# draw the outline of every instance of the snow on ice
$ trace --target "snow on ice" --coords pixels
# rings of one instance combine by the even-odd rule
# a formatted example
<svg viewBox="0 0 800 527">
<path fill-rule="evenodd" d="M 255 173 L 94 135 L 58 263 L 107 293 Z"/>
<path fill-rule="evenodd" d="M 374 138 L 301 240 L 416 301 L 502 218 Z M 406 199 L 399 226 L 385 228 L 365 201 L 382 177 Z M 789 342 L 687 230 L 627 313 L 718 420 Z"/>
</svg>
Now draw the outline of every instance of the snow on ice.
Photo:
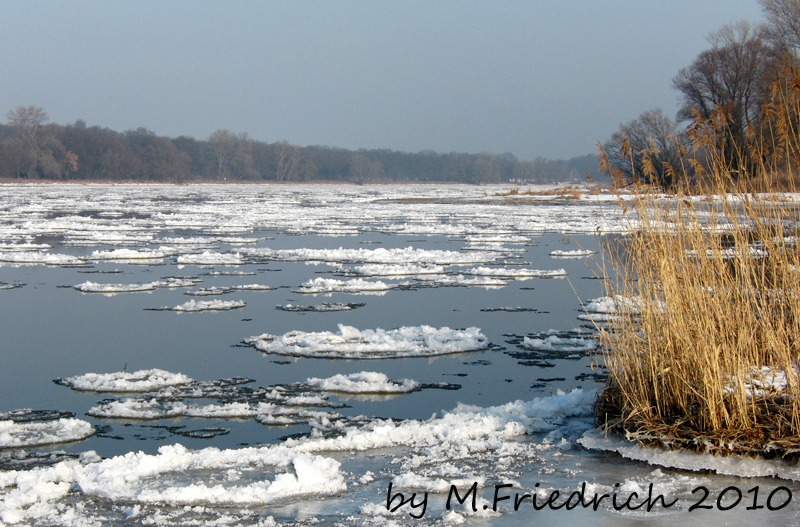
<svg viewBox="0 0 800 527">
<path fill-rule="evenodd" d="M 461 330 L 453 330 L 447 327 L 435 328 L 429 326 L 405 327 L 387 331 L 379 328 L 374 330 L 367 329 L 362 331 L 350 326 L 339 324 L 339 332 L 311 332 L 293 331 L 280 336 L 265 334 L 248 338 L 244 342 L 265 353 L 284 355 L 329 358 L 366 359 L 382 359 L 402 357 L 429 356 L 480 350 L 489 347 L 488 339 L 477 328 L 472 327 Z"/>
</svg>

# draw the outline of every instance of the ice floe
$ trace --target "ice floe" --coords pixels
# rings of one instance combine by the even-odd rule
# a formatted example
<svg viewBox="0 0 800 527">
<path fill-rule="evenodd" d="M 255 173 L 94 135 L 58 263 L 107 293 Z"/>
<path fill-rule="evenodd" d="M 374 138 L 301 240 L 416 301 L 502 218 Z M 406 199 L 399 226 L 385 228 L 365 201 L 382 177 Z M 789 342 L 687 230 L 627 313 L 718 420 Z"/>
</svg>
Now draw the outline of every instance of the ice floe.
<svg viewBox="0 0 800 527">
<path fill-rule="evenodd" d="M 418 356 L 430 356 L 486 349 L 489 345 L 488 339 L 482 334 L 478 328 L 472 327 L 461 330 L 454 330 L 447 327 L 435 328 L 429 326 L 403 327 L 391 330 L 375 329 L 360 330 L 351 326 L 339 324 L 339 332 L 311 332 L 293 331 L 280 336 L 265 334 L 248 338 L 244 342 L 263 352 L 282 355 L 327 358 L 370 359 L 381 359 Z"/>
<path fill-rule="evenodd" d="M 151 308 L 151 310 L 165 311 L 186 312 L 215 311 L 224 311 L 242 308 L 246 306 L 246 302 L 237 300 L 231 301 L 216 300 L 206 301 L 199 301 L 191 300 L 188 302 L 172 307 Z"/>
<path fill-rule="evenodd" d="M 329 312 L 348 311 L 362 307 L 367 304 L 361 303 L 323 303 L 318 305 L 302 306 L 293 304 L 279 305 L 276 308 L 283 311 L 294 312 Z"/>
<path fill-rule="evenodd" d="M 181 373 L 173 373 L 159 369 L 149 369 L 132 372 L 94 373 L 87 373 L 82 375 L 54 380 L 56 384 L 62 385 L 76 390 L 102 392 L 150 392 L 159 390 L 166 387 L 192 383 L 193 379 Z"/>
<path fill-rule="evenodd" d="M 299 288 L 292 292 L 303 294 L 328 294 L 338 292 L 356 294 L 382 293 L 406 284 L 390 284 L 380 281 L 370 281 L 359 278 L 347 280 L 330 279 L 318 277 L 302 283 Z"/>
<path fill-rule="evenodd" d="M 443 274 L 446 267 L 439 265 L 389 264 L 367 264 L 343 269 L 344 274 L 349 274 L 363 276 L 407 276 L 437 274 Z"/>
<path fill-rule="evenodd" d="M 152 291 L 156 289 L 156 285 L 152 283 L 139 284 L 105 284 L 86 281 L 86 282 L 72 286 L 77 290 L 86 293 L 115 293 Z"/>
<path fill-rule="evenodd" d="M 219 253 L 206 251 L 200 254 L 191 254 L 178 256 L 176 260 L 178 264 L 189 265 L 199 265 L 203 266 L 214 265 L 241 265 L 245 261 L 239 253 L 227 254 L 229 253 Z"/>
<path fill-rule="evenodd" d="M 84 265 L 85 263 L 83 259 L 74 256 L 59 254 L 23 251 L 23 252 L 4 253 L 0 252 L 0 262 L 4 262 L 12 264 L 39 265 L 52 265 L 56 266 L 65 265 Z"/>
<path fill-rule="evenodd" d="M 351 393 L 408 393 L 419 389 L 419 383 L 411 379 L 393 380 L 383 373 L 363 371 L 362 372 L 346 375 L 339 374 L 326 378 L 310 378 L 306 380 L 307 384 L 325 391 Z"/>
<path fill-rule="evenodd" d="M 485 276 L 511 278 L 517 279 L 522 278 L 540 277 L 542 278 L 563 277 L 567 276 L 567 271 L 563 269 L 551 270 L 544 270 L 520 268 L 498 268 L 478 267 L 464 271 L 464 273 L 479 276 Z"/>
<path fill-rule="evenodd" d="M 595 252 L 597 251 L 579 249 L 577 250 L 572 250 L 566 251 L 560 250 L 556 250 L 549 252 L 550 256 L 560 258 L 580 258 L 590 256 L 597 253 Z"/>
<path fill-rule="evenodd" d="M 82 440 L 89 437 L 95 433 L 94 427 L 88 422 L 74 418 L 62 418 L 55 420 L 18 422 L 11 420 L 0 420 L 0 448 L 23 448 Z"/>
<path fill-rule="evenodd" d="M 599 344 L 598 340 L 594 338 L 577 337 L 569 338 L 561 337 L 557 335 L 550 335 L 543 338 L 531 338 L 525 337 L 522 344 L 526 349 L 549 351 L 561 351 L 568 352 L 581 351 L 579 352 L 595 350 Z"/>
<path fill-rule="evenodd" d="M 329 418 L 333 416 L 328 412 L 312 411 L 289 406 L 283 406 L 268 402 L 230 402 L 219 404 L 189 404 L 179 401 L 173 401 L 156 398 L 129 398 L 125 399 L 108 401 L 91 408 L 86 414 L 95 417 L 125 419 L 148 420 L 182 417 L 224 419 L 237 418 L 241 419 L 252 418 L 258 418 L 262 421 L 270 416 L 283 416 L 293 424 L 303 423 L 313 418 Z M 310 399 L 307 403 L 318 402 L 324 405 L 325 399 Z M 311 404 L 306 404 L 302 406 L 311 406 Z"/>
<path fill-rule="evenodd" d="M 143 251 L 131 249 L 119 249 L 99 251 L 94 251 L 85 258 L 89 260 L 160 260 L 174 253 L 163 248 L 159 250 L 143 250 Z"/>
</svg>

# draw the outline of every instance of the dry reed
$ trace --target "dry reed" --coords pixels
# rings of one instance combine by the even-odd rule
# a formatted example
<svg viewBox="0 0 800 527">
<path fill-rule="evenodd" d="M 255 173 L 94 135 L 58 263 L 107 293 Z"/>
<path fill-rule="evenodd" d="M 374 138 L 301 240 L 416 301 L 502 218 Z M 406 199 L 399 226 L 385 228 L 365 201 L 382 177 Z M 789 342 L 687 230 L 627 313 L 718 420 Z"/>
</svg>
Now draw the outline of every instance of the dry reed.
<svg viewBox="0 0 800 527">
<path fill-rule="evenodd" d="M 635 229 L 610 254 L 609 272 L 605 272 L 607 295 L 618 300 L 618 315 L 601 333 L 610 377 L 596 404 L 599 423 L 644 443 L 718 453 L 729 452 L 769 455 L 800 454 L 800 235 L 797 231 L 798 205 L 791 194 L 778 194 L 775 190 L 794 192 L 797 161 L 800 157 L 800 133 L 796 128 L 800 111 L 800 75 L 788 69 L 775 85 L 770 99 L 766 102 L 762 127 L 737 154 L 750 173 L 730 172 L 730 158 L 719 149 L 726 122 L 723 108 L 712 120 L 697 119 L 690 134 L 696 152 L 703 152 L 703 161 L 694 185 L 679 185 L 670 196 L 642 186 L 636 188 L 632 208 Z"/>
</svg>

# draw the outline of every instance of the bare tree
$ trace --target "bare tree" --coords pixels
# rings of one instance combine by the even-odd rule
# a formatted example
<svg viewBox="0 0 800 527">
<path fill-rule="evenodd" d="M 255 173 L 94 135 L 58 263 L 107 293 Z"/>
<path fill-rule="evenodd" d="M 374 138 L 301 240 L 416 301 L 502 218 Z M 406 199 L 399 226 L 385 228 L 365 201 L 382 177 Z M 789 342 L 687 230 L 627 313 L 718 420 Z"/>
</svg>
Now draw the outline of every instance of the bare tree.
<svg viewBox="0 0 800 527">
<path fill-rule="evenodd" d="M 277 142 L 273 145 L 275 154 L 276 166 L 276 181 L 290 181 L 297 178 L 301 172 L 304 155 L 303 150 L 299 147 L 289 144 L 286 140 Z"/>
<path fill-rule="evenodd" d="M 767 43 L 764 26 L 751 26 L 746 20 L 733 25 L 727 25 L 707 38 L 713 47 L 701 53 L 690 66 L 681 70 L 673 80 L 674 87 L 682 93 L 683 103 L 678 114 L 679 120 L 711 119 L 715 115 L 725 114 L 724 146 L 725 158 L 732 172 L 736 173 L 746 158 L 744 145 L 747 134 L 758 121 L 762 103 L 769 88 L 771 77 L 777 69 L 779 52 Z"/>
<path fill-rule="evenodd" d="M 503 162 L 501 156 L 487 152 L 481 152 L 475 160 L 475 171 L 479 183 L 496 183 L 500 181 L 500 174 L 502 163 Z"/>
<path fill-rule="evenodd" d="M 796 53 L 800 51 L 800 0 L 759 0 L 766 18 L 769 24 L 767 30 L 767 34 L 771 41 L 788 50 L 792 50 Z"/>
<path fill-rule="evenodd" d="M 677 183 L 676 178 L 685 176 L 687 172 L 684 161 L 685 152 L 688 151 L 688 142 L 685 134 L 679 132 L 676 125 L 660 108 L 644 111 L 638 118 L 626 124 L 620 124 L 619 128 L 603 146 L 604 152 L 613 173 L 612 178 L 618 181 L 623 178 L 625 182 L 632 182 L 638 178 L 650 183 L 668 187 Z"/>
<path fill-rule="evenodd" d="M 220 179 L 249 179 L 259 176 L 253 167 L 253 161 L 251 151 L 251 143 L 246 133 L 235 134 L 225 129 L 219 129 L 209 136 L 208 141 L 217 160 L 218 175 Z"/>
<path fill-rule="evenodd" d="M 35 174 L 49 177 L 61 175 L 60 166 L 52 152 L 60 147 L 60 143 L 45 125 L 49 118 L 47 114 L 41 107 L 21 105 L 7 112 L 7 121 L 14 131 L 14 140 L 18 143 L 15 151 L 19 153 L 16 161 L 18 174 L 24 174 L 27 178 Z"/>
<path fill-rule="evenodd" d="M 352 156 L 350 170 L 352 180 L 357 184 L 361 185 L 368 181 L 379 179 L 383 174 L 383 165 L 378 161 L 373 161 L 364 155 L 362 154 L 356 154 Z"/>
</svg>

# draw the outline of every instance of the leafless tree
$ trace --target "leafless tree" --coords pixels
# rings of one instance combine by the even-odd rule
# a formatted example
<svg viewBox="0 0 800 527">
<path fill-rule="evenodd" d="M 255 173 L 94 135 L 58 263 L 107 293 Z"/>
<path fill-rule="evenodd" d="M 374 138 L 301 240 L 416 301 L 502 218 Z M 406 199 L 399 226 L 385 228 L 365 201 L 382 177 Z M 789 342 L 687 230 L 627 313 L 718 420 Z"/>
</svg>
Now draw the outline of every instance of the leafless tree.
<svg viewBox="0 0 800 527">
<path fill-rule="evenodd" d="M 620 124 L 619 128 L 604 145 L 604 151 L 613 172 L 619 175 L 615 179 L 623 178 L 628 183 L 640 178 L 646 182 L 669 187 L 677 183 L 676 178 L 685 177 L 690 168 L 684 156 L 688 150 L 688 142 L 685 134 L 679 132 L 676 124 L 659 108 L 643 112 L 638 118 L 626 124 Z"/>
<path fill-rule="evenodd" d="M 352 156 L 350 171 L 352 179 L 354 182 L 360 185 L 368 181 L 379 179 L 383 174 L 383 165 L 378 161 L 373 161 L 363 154 L 356 154 Z"/>
<path fill-rule="evenodd" d="M 217 160 L 218 175 L 219 179 L 249 179 L 259 176 L 253 167 L 253 161 L 251 153 L 251 145 L 247 133 L 236 134 L 224 129 L 219 129 L 209 136 L 208 141 Z"/>
<path fill-rule="evenodd" d="M 782 47 L 795 53 L 800 52 L 800 0 L 759 0 L 768 23 L 767 34 L 771 41 Z"/>
<path fill-rule="evenodd" d="M 17 172 L 29 177 L 35 174 L 51 177 L 61 177 L 61 164 L 55 159 L 54 152 L 61 148 L 60 142 L 55 138 L 53 133 L 45 124 L 49 119 L 48 115 L 41 107 L 21 105 L 7 112 L 6 116 L 8 124 L 12 127 L 17 145 L 14 149 L 18 154 L 16 160 Z"/>
<path fill-rule="evenodd" d="M 304 154 L 302 148 L 290 144 L 286 141 L 279 141 L 273 145 L 275 154 L 276 170 L 276 181 L 290 181 L 299 177 L 303 167 Z"/>
<path fill-rule="evenodd" d="M 744 146 L 747 134 L 757 123 L 771 79 L 778 67 L 779 52 L 767 42 L 764 26 L 753 26 L 745 20 L 735 24 L 725 26 L 717 32 L 711 34 L 708 39 L 713 47 L 701 53 L 690 66 L 681 70 L 673 80 L 674 86 L 682 94 L 683 102 L 678 114 L 679 120 L 693 120 L 697 117 L 708 120 L 721 112 L 725 114 L 724 152 L 732 172 L 736 173 L 745 159 Z"/>
</svg>

